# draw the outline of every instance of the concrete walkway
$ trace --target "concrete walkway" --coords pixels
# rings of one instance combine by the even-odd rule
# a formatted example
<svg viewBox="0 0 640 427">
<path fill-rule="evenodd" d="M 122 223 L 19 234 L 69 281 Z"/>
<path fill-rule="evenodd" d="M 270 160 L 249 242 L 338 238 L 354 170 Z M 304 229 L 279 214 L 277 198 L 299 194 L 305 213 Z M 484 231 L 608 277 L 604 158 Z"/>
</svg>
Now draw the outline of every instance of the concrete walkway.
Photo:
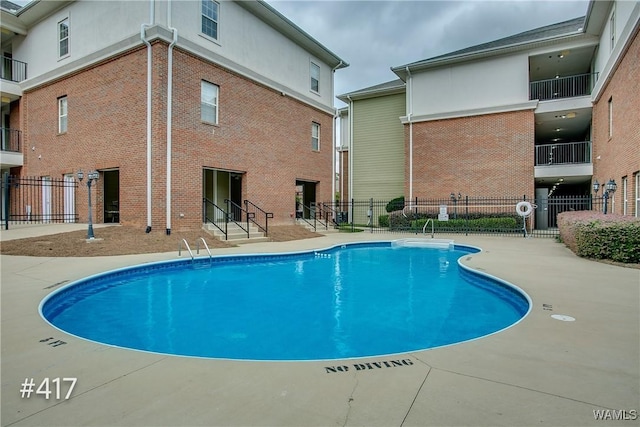
<svg viewBox="0 0 640 427">
<path fill-rule="evenodd" d="M 470 342 L 397 356 L 325 362 L 250 362 L 173 357 L 114 348 L 74 338 L 46 324 L 38 314 L 38 304 L 48 293 L 69 282 L 95 273 L 134 264 L 177 258 L 177 253 L 87 258 L 42 258 L 1 256 L 2 350 L 2 426 L 254 426 L 369 426 L 468 425 L 505 426 L 562 425 L 573 426 L 640 425 L 640 271 L 580 259 L 552 239 L 536 239 L 452 236 L 459 243 L 480 246 L 484 252 L 465 257 L 465 264 L 513 283 L 527 292 L 533 301 L 532 311 L 522 322 L 503 332 Z M 405 235 L 336 233 L 325 237 L 293 242 L 258 244 L 215 250 L 216 254 L 287 251 L 326 247 L 343 242 L 413 237 Z M 52 397 L 47 401 L 41 394 L 22 399 L 20 391 L 25 378 L 33 378 L 37 386 L 46 378 L 78 378 L 70 400 L 63 399 L 70 383 L 61 382 L 61 399 L 55 399 L 55 385 L 51 383 Z M 402 367 L 386 368 L 383 362 L 393 359 L 407 361 Z M 554 320 L 554 313 L 575 317 L 573 322 Z M 355 365 L 369 363 L 372 369 L 356 370 Z M 599 411 L 605 421 L 595 419 L 593 411 Z M 332 372 L 326 367 L 349 367 Z"/>
</svg>

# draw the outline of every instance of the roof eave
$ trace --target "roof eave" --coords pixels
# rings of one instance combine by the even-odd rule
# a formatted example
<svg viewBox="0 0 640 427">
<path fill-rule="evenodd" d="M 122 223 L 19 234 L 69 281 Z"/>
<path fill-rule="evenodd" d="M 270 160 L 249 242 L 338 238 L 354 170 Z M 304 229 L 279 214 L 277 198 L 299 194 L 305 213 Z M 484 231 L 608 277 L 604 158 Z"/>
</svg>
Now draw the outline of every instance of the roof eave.
<svg viewBox="0 0 640 427">
<path fill-rule="evenodd" d="M 359 100 L 378 97 L 398 94 L 405 93 L 406 89 L 404 85 L 398 86 L 386 88 L 370 90 L 364 90 L 338 95 L 336 98 L 348 104 L 351 100 Z"/>
</svg>

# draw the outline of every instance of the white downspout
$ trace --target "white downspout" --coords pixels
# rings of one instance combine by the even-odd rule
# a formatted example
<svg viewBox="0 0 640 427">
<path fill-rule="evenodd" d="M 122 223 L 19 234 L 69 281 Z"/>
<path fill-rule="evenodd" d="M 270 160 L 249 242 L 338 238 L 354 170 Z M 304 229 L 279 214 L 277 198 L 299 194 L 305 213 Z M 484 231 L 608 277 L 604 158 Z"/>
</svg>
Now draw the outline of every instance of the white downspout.
<svg viewBox="0 0 640 427">
<path fill-rule="evenodd" d="M 150 23 L 141 25 L 140 35 L 142 40 L 147 47 L 147 113 L 146 117 L 147 123 L 146 141 L 147 147 L 147 181 L 146 190 L 147 200 L 146 204 L 147 210 L 147 226 L 145 232 L 150 234 L 152 227 L 152 142 L 152 55 L 152 49 L 151 45 L 146 38 L 145 30 L 150 27 L 155 23 L 155 0 L 149 0 Z"/>
<path fill-rule="evenodd" d="M 172 174 L 172 86 L 173 46 L 177 43 L 178 33 L 177 29 L 171 26 L 171 0 L 167 0 L 167 18 L 168 28 L 172 31 L 173 39 L 168 48 L 168 61 L 167 84 L 167 151 L 166 155 L 167 159 L 166 185 L 166 235 L 171 235 L 171 204 L 172 200 L 171 196 Z"/>
<path fill-rule="evenodd" d="M 336 139 L 336 123 L 338 116 L 338 110 L 334 107 L 333 125 L 332 132 L 333 153 L 332 158 L 332 176 L 331 180 L 332 184 L 331 203 L 332 209 L 334 206 L 335 196 L 336 190 L 335 186 L 336 170 L 336 156 L 337 152 Z M 334 86 L 335 72 L 343 63 L 341 59 L 338 65 L 332 69 L 331 90 L 331 94 L 334 95 Z"/>
<path fill-rule="evenodd" d="M 409 205 L 413 199 L 413 131 L 412 114 L 413 110 L 412 105 L 412 77 L 408 66 L 407 65 L 406 70 L 408 77 L 407 81 L 408 103 L 408 110 L 409 110 L 407 115 L 409 123 L 409 189 Z"/>
<path fill-rule="evenodd" d="M 346 96 L 349 100 L 349 112 L 348 110 L 349 118 L 349 135 L 348 156 L 349 164 L 348 168 L 349 176 L 348 191 L 350 199 L 354 199 L 353 184 L 353 178 L 354 174 L 353 163 L 354 156 L 353 149 L 354 142 L 353 127 L 353 101 L 349 95 Z M 348 204 L 349 222 L 353 223 L 353 216 L 352 205 L 347 199 Z"/>
</svg>

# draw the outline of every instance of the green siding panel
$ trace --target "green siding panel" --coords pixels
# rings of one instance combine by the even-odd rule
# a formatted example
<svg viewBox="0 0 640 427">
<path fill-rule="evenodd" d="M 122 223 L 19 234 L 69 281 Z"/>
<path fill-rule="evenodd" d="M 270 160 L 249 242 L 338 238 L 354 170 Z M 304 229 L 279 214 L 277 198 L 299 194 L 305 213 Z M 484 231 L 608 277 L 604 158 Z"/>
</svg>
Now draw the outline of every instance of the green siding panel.
<svg viewBox="0 0 640 427">
<path fill-rule="evenodd" d="M 398 117 L 405 116 L 405 94 L 397 94 L 356 101 L 353 104 L 353 198 L 357 200 L 378 199 L 391 199 L 404 194 L 405 165 L 404 154 L 404 128 Z"/>
</svg>

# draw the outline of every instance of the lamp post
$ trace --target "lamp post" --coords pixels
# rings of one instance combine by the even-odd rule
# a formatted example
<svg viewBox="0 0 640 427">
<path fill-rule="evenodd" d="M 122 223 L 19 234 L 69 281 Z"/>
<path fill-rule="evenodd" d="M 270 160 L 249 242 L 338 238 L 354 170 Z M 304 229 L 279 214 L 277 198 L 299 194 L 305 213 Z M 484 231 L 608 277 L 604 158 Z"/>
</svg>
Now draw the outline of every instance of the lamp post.
<svg viewBox="0 0 640 427">
<path fill-rule="evenodd" d="M 99 174 L 96 170 L 87 173 L 88 200 L 88 226 L 87 239 L 93 240 L 95 238 L 93 230 L 92 214 L 91 191 L 91 187 L 93 182 L 98 180 Z M 80 182 L 82 182 L 84 175 L 83 171 L 79 170 L 77 173 L 77 177 Z"/>
<path fill-rule="evenodd" d="M 604 206 L 603 210 L 604 214 L 607 214 L 608 206 L 608 202 L 609 196 L 614 194 L 617 188 L 617 185 L 613 179 L 610 179 L 605 185 L 604 183 L 603 194 Z M 597 196 L 598 191 L 600 187 L 600 183 L 596 180 L 593 184 L 593 189 Z"/>
<path fill-rule="evenodd" d="M 453 192 L 451 193 L 450 194 L 450 198 L 452 201 L 454 205 L 454 219 L 457 219 L 457 203 L 461 198 L 462 197 L 460 192 L 459 192 L 456 200 L 456 196 Z"/>
</svg>

